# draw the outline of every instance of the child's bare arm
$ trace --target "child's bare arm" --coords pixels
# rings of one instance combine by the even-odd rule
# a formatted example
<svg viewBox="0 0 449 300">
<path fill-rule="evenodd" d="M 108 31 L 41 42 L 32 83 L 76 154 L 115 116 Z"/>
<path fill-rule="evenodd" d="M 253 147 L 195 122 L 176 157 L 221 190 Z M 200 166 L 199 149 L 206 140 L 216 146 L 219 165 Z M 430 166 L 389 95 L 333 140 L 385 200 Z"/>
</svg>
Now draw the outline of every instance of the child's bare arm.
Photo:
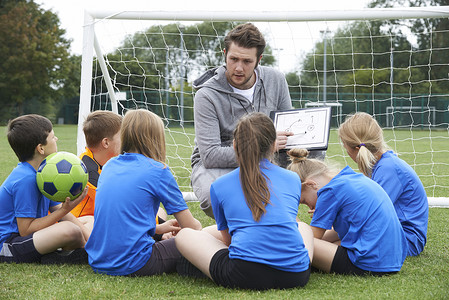
<svg viewBox="0 0 449 300">
<path fill-rule="evenodd" d="M 179 225 L 177 220 L 175 219 L 170 219 L 172 220 L 167 220 L 167 221 L 161 224 L 156 225 L 156 234 L 160 234 L 171 233 L 174 235 L 181 230 L 181 227 Z"/>
<path fill-rule="evenodd" d="M 201 224 L 198 220 L 194 218 L 189 209 L 187 209 L 173 214 L 177 220 L 181 228 L 186 228 L 184 227 L 191 228 L 197 230 L 201 230 L 202 228 Z"/>
<path fill-rule="evenodd" d="M 20 236 L 26 236 L 37 231 L 48 227 L 54 224 L 59 221 L 71 211 L 85 196 L 87 192 L 86 188 L 81 195 L 77 198 L 72 201 L 66 199 L 66 201 L 60 205 L 51 208 L 52 212 L 44 217 L 38 218 L 16 218 Z"/>
</svg>

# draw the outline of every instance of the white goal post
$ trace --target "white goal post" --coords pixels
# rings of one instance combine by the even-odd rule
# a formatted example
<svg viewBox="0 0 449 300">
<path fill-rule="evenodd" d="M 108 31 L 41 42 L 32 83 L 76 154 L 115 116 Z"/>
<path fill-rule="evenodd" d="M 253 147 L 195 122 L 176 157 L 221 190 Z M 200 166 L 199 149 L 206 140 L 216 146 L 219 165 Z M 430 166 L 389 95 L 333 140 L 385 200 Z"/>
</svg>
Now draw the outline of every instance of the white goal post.
<svg viewBox="0 0 449 300">
<path fill-rule="evenodd" d="M 302 66 L 285 72 L 299 81 L 289 85 L 294 107 L 333 106 L 332 125 L 335 129 L 348 114 L 357 111 L 365 111 L 374 115 L 386 129 L 391 130 L 387 143 L 416 170 L 425 170 L 418 174 L 425 184 L 430 206 L 449 207 L 449 160 L 439 159 L 449 156 L 449 148 L 436 146 L 440 140 L 449 145 L 449 90 L 436 89 L 444 83 L 449 87 L 449 78 L 434 79 L 432 72 L 445 67 L 438 61 L 434 62 L 439 52 L 449 50 L 449 47 L 432 46 L 423 50 L 416 46 L 423 35 L 449 37 L 449 30 L 413 33 L 398 24 L 398 20 L 431 20 L 449 18 L 449 6 L 438 7 L 382 8 L 306 11 L 152 11 L 148 10 L 134 11 L 87 10 L 84 18 L 80 100 L 78 120 L 77 143 L 78 154 L 84 151 L 85 143 L 82 124 L 88 114 L 94 109 L 108 109 L 123 114 L 127 109 L 145 107 L 158 113 L 165 122 L 167 133 L 168 162 L 187 201 L 195 201 L 190 185 L 190 156 L 194 141 L 192 109 L 194 92 L 191 87 L 193 79 L 207 69 L 218 65 L 210 65 L 211 57 L 221 55 L 208 46 L 221 45 L 223 34 L 213 25 L 222 22 L 253 22 L 261 29 L 270 47 L 263 56 L 272 57 L 270 64 L 281 69 L 282 64 Z M 348 164 L 352 163 L 337 140 L 330 144 L 328 160 L 336 159 Z M 112 22 L 138 23 L 143 28 L 118 34 L 115 30 L 105 33 Z M 394 112 L 409 112 L 406 128 L 393 124 Z M 211 22 L 212 33 L 184 29 L 200 22 Z M 169 41 L 174 32 L 166 32 L 166 24 L 173 24 L 177 30 L 176 45 Z M 113 38 L 123 45 L 105 50 L 102 43 Z M 419 114 L 426 110 L 425 120 L 418 122 L 413 114 Z M 189 48 L 188 38 L 196 39 L 198 49 Z M 363 40 L 370 48 L 364 52 L 356 47 Z M 155 34 L 164 44 L 156 46 L 152 39 Z M 311 44 L 308 50 L 301 50 L 299 44 L 306 42 Z M 420 160 L 423 153 L 429 153 L 430 162 Z M 353 51 L 348 53 L 338 51 L 344 45 Z M 429 148 L 422 149 L 419 144 L 423 139 Z M 377 27 L 371 22 L 391 22 Z M 161 28 L 150 33 L 147 29 L 152 26 Z M 139 34 L 146 45 L 136 43 Z M 146 61 L 138 55 L 141 51 L 146 52 Z M 386 43 L 389 47 L 378 49 L 378 45 Z M 304 25 L 306 29 L 297 30 L 297 24 Z M 215 44 L 204 41 L 216 37 Z M 297 36 L 306 31 L 308 38 Z M 363 25 L 351 27 L 352 21 Z M 367 66 L 358 62 L 364 59 L 368 62 Z M 341 63 L 340 59 L 346 59 L 346 65 Z M 386 28 L 390 25 L 398 31 Z M 99 33 L 101 25 L 106 29 Z M 150 81 L 157 85 L 148 85 Z"/>
</svg>

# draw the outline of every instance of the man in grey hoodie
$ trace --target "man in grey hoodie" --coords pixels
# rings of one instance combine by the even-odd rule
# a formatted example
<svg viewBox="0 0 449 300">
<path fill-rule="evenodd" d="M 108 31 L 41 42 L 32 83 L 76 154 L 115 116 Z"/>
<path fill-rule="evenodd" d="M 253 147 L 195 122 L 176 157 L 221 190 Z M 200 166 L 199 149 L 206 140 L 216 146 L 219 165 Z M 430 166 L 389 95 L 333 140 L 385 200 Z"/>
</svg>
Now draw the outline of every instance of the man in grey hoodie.
<svg viewBox="0 0 449 300">
<path fill-rule="evenodd" d="M 227 34 L 224 41 L 225 47 L 224 52 L 226 65 L 209 70 L 194 82 L 194 86 L 197 90 L 194 100 L 195 140 L 195 145 L 191 160 L 192 170 L 191 181 L 194 192 L 200 202 L 201 208 L 208 216 L 213 217 L 210 199 L 210 186 L 214 180 L 238 167 L 233 147 L 233 132 L 238 120 L 243 116 L 252 112 L 260 112 L 270 115 L 271 111 L 291 109 L 292 105 L 287 83 L 283 74 L 272 68 L 259 65 L 266 43 L 260 31 L 251 22 L 237 26 Z M 276 150 L 284 149 L 290 132 L 278 132 L 276 144 Z"/>
</svg>

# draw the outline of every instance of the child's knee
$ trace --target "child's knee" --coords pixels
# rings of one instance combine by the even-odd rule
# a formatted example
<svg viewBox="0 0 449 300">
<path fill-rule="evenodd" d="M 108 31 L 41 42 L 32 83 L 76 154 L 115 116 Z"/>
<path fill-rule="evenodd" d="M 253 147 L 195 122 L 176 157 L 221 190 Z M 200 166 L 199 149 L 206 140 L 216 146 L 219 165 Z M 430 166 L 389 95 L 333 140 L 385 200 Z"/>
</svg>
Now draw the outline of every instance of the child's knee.
<svg viewBox="0 0 449 300">
<path fill-rule="evenodd" d="M 190 234 L 191 230 L 192 231 L 194 230 L 190 228 L 184 228 L 182 229 L 178 232 L 176 236 L 176 240 L 177 242 L 182 241 L 187 238 L 185 237 Z"/>
<path fill-rule="evenodd" d="M 63 226 L 61 234 L 65 235 L 64 236 L 63 238 L 67 241 L 78 242 L 83 243 L 84 239 L 82 231 L 80 227 L 70 222 L 60 222 L 65 226 Z"/>
<path fill-rule="evenodd" d="M 178 249 L 183 248 L 190 240 L 189 235 L 190 237 L 193 231 L 194 233 L 194 230 L 190 228 L 182 228 L 177 234 L 175 240 L 176 245 Z"/>
</svg>

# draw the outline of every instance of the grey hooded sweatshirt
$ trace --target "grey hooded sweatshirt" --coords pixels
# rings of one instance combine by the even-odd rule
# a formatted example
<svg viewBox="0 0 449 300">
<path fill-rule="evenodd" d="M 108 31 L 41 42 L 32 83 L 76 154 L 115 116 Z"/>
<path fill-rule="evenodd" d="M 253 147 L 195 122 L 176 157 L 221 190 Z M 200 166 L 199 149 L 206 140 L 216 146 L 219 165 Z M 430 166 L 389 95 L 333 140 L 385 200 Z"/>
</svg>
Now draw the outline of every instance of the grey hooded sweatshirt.
<svg viewBox="0 0 449 300">
<path fill-rule="evenodd" d="M 262 112 L 269 116 L 271 111 L 291 109 L 292 105 L 287 83 L 283 74 L 273 68 L 260 66 L 256 68 L 258 76 L 254 92 L 253 103 L 241 95 L 234 92 L 227 80 L 225 75 L 226 67 L 223 66 L 209 70 L 193 82 L 193 86 L 197 90 L 194 101 L 195 145 L 191 158 L 192 167 L 201 161 L 205 168 L 234 168 L 238 166 L 232 145 L 233 137 L 233 132 L 239 119 L 243 116 L 252 112 Z"/>
</svg>

